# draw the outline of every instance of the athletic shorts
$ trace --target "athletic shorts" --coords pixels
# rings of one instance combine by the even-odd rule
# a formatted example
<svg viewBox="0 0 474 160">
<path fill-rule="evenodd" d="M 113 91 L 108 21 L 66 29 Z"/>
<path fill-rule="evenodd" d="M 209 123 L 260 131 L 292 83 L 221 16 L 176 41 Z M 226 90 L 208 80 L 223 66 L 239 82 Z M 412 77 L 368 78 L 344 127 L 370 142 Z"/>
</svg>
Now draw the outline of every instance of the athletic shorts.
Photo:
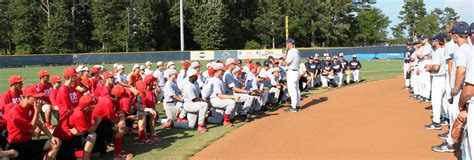
<svg viewBox="0 0 474 160">
<path fill-rule="evenodd" d="M 67 140 L 62 140 L 61 142 L 61 146 L 56 158 L 58 160 L 69 160 L 76 159 L 75 155 L 75 151 L 78 150 L 83 150 L 85 142 L 85 140 L 84 142 L 85 137 L 83 137 L 88 135 L 86 133 L 84 136 L 80 135 L 81 136 L 75 136 Z"/>
<path fill-rule="evenodd" d="M 18 143 L 9 143 L 6 148 L 9 149 L 13 149 L 17 151 L 19 156 L 15 159 L 22 160 L 42 160 L 45 152 L 43 149 L 48 139 L 42 139 L 40 140 L 29 140 L 24 142 Z"/>
</svg>

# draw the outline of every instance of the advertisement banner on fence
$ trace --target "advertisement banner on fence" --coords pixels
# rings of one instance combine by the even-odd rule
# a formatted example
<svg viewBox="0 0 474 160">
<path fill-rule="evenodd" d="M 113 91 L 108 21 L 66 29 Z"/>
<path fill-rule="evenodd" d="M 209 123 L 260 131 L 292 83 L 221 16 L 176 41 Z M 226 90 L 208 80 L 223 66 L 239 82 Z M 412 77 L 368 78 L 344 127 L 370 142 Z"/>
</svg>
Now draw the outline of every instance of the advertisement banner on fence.
<svg viewBox="0 0 474 160">
<path fill-rule="evenodd" d="M 227 51 L 215 51 L 214 58 L 216 60 L 225 60 L 229 58 L 238 58 L 238 54 L 236 50 L 227 50 L 229 51 L 225 50 Z"/>
<path fill-rule="evenodd" d="M 190 59 L 193 60 L 213 60 L 215 59 L 214 54 L 215 56 L 214 51 L 191 51 L 190 54 Z"/>
<path fill-rule="evenodd" d="M 261 55 L 261 54 L 260 50 L 238 50 L 238 59 L 260 59 Z"/>
<path fill-rule="evenodd" d="M 266 59 L 270 56 L 274 56 L 272 57 L 277 58 L 282 57 L 283 51 L 284 50 L 275 49 L 271 49 L 269 50 L 260 50 L 261 55 L 260 59 Z"/>
</svg>

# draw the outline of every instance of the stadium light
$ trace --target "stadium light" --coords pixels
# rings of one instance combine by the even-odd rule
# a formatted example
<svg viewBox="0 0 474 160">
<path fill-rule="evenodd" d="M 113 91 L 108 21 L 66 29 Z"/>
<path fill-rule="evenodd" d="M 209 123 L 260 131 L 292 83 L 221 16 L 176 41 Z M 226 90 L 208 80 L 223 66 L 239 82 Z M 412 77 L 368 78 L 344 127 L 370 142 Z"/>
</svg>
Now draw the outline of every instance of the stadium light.
<svg viewBox="0 0 474 160">
<path fill-rule="evenodd" d="M 184 33 L 183 18 L 183 0 L 180 0 L 180 41 L 181 51 L 184 51 Z"/>
</svg>

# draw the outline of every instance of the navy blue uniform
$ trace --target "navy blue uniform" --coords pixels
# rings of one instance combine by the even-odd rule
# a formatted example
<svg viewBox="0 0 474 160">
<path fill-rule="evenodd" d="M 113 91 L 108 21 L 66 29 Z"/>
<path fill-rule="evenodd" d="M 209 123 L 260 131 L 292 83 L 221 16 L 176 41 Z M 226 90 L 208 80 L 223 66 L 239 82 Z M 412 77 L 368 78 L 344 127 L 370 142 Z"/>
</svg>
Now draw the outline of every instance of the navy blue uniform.
<svg viewBox="0 0 474 160">
<path fill-rule="evenodd" d="M 336 73 L 341 72 L 343 67 L 342 68 L 342 64 L 338 61 L 336 61 L 334 62 L 332 68 L 333 66 L 334 73 Z"/>
<path fill-rule="evenodd" d="M 361 63 L 357 60 L 351 60 L 349 63 L 349 67 L 351 70 L 355 70 L 360 69 L 362 68 Z"/>
</svg>

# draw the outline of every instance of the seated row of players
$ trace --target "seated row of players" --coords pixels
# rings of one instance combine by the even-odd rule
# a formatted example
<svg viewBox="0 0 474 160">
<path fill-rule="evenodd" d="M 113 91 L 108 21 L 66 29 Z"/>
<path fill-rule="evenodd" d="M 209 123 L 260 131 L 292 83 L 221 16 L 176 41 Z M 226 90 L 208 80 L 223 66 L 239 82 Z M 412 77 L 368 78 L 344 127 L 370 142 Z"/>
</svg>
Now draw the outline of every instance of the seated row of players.
<svg viewBox="0 0 474 160">
<path fill-rule="evenodd" d="M 208 63 L 204 72 L 199 71 L 201 66 L 199 62 L 184 62 L 181 71 L 176 71 L 174 62 L 168 62 L 165 69 L 163 61 L 157 62 L 157 69 L 153 72 L 151 63 L 147 61 L 146 66 L 134 65 L 131 73 L 125 75 L 125 66 L 115 63 L 113 71 L 106 71 L 104 67 L 97 65 L 90 69 L 82 65 L 76 68 L 69 67 L 64 69 L 62 73 L 63 79 L 56 75 L 50 76 L 50 72 L 43 70 L 38 72 L 39 81 L 38 85 L 30 84 L 23 88 L 23 78 L 17 75 L 12 75 L 9 79 L 10 88 L 0 97 L 0 128 L 3 134 L 0 138 L 0 143 L 4 151 L 0 152 L 0 156 L 13 157 L 20 159 L 40 159 L 44 155 L 46 159 L 73 159 L 78 156 L 85 159 L 105 153 L 109 144 L 114 143 L 113 158 L 130 158 L 134 156 L 122 150 L 123 138 L 126 132 L 133 130 L 135 121 L 138 132 L 138 142 L 144 144 L 152 144 L 158 142 L 160 138 L 154 128 L 158 118 L 158 113 L 155 108 L 157 102 L 162 102 L 167 117 L 163 127 L 194 128 L 201 132 L 207 132 L 206 123 L 214 123 L 231 126 L 236 116 L 242 116 L 245 122 L 251 121 L 251 114 L 258 114 L 280 103 L 284 103 L 288 99 L 285 82 L 286 76 L 284 67 L 279 66 L 276 59 L 271 58 L 263 67 L 249 60 L 246 61 L 246 66 L 242 67 L 235 59 L 227 59 L 224 63 L 219 61 Z M 302 76 L 306 74 L 311 76 L 320 75 L 321 79 L 329 75 L 338 75 L 339 72 L 326 74 L 324 66 L 339 64 L 336 60 L 332 61 L 328 60 L 314 68 L 316 57 L 314 61 L 309 61 Z M 43 132 L 49 139 L 33 140 L 32 136 L 39 136 Z M 59 121 L 54 128 L 51 122 L 53 116 Z M 358 70 L 360 65 L 357 60 Z"/>
</svg>

